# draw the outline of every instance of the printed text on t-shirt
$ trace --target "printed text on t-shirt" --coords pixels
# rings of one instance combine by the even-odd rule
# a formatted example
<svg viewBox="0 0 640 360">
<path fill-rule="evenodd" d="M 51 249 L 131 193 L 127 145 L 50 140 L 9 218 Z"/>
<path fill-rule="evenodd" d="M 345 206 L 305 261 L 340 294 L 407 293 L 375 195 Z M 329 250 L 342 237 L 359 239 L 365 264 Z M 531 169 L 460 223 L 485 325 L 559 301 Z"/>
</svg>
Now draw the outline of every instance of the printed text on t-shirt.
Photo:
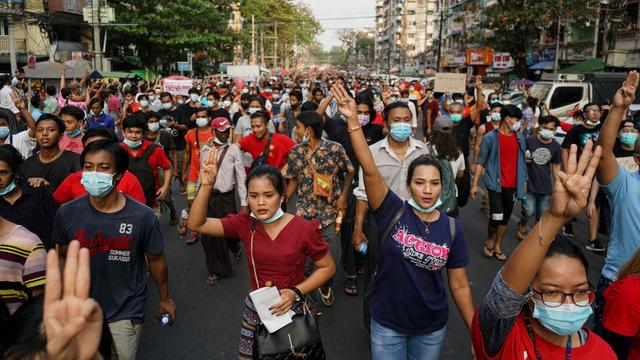
<svg viewBox="0 0 640 360">
<path fill-rule="evenodd" d="M 421 237 L 410 233 L 405 227 L 401 226 L 396 231 L 391 237 L 402 247 L 402 252 L 404 257 L 416 266 L 432 271 L 436 271 L 442 269 L 446 264 L 450 250 L 446 244 L 440 245 L 425 240 Z"/>
</svg>

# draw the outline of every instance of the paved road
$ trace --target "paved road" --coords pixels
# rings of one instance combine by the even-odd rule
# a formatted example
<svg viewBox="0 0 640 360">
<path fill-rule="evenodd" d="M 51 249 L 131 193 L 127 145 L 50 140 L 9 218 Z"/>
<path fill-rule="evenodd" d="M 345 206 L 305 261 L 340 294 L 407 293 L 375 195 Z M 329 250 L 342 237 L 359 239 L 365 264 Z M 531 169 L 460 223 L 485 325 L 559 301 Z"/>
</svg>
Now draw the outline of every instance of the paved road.
<svg viewBox="0 0 640 360">
<path fill-rule="evenodd" d="M 172 328 L 161 328 L 153 318 L 157 304 L 157 292 L 153 283 L 149 280 L 147 312 L 139 354 L 139 359 L 236 359 L 243 300 L 248 291 L 248 269 L 245 256 L 235 267 L 233 276 L 212 287 L 205 284 L 206 271 L 201 243 L 188 247 L 177 235 L 175 228 L 168 225 L 168 220 L 165 215 L 160 222 L 165 231 L 166 251 L 169 266 L 170 290 L 178 310 L 178 319 Z M 329 359 L 365 360 L 371 358 L 368 335 L 362 326 L 361 297 L 349 297 L 339 290 L 333 307 L 325 308 L 320 321 L 324 344 Z M 487 218 L 475 201 L 462 210 L 462 218 L 471 259 L 468 272 L 476 305 L 482 299 L 501 264 L 496 260 L 489 260 L 482 257 L 480 252 L 486 231 Z M 442 359 L 469 359 L 469 335 L 455 307 L 451 302 L 448 328 Z M 590 280 L 595 286 L 602 263 L 602 256 L 587 253 L 590 264 Z M 509 254 L 516 245 L 515 234 L 515 221 L 511 221 L 504 250 Z M 582 246 L 586 238 L 586 225 L 583 216 L 574 226 Z M 338 269 L 336 285 L 344 284 L 344 273 Z M 518 218 L 520 211 L 518 206 L 513 216 Z M 184 201 L 179 201 L 180 206 L 184 206 Z"/>
</svg>

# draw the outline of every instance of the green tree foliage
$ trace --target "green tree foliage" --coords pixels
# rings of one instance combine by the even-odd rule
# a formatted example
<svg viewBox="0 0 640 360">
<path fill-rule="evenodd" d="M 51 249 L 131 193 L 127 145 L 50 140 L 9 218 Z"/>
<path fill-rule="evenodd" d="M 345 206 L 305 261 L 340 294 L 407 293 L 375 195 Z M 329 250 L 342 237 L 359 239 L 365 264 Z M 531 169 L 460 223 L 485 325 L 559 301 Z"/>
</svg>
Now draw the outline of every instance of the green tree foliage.
<svg viewBox="0 0 640 360">
<path fill-rule="evenodd" d="M 481 28 L 488 30 L 489 35 L 485 42 L 496 50 L 509 52 L 515 61 L 515 71 L 521 76 L 525 77 L 527 72 L 526 61 L 527 50 L 532 49 L 543 31 L 555 37 L 555 30 L 559 16 L 566 23 L 584 24 L 594 16 L 594 9 L 588 7 L 589 0 L 498 0 L 498 4 L 484 9 L 483 14 L 484 21 L 480 24 Z"/>
<path fill-rule="evenodd" d="M 137 26 L 116 26 L 110 34 L 110 43 L 121 53 L 115 55 L 137 55 L 143 64 L 151 67 L 176 61 L 186 61 L 186 52 L 193 52 L 200 60 L 208 58 L 216 62 L 228 61 L 233 55 L 234 34 L 228 26 L 231 13 L 232 0 L 126 0 L 115 4 L 118 23 L 129 24 L 137 24 Z"/>
<path fill-rule="evenodd" d="M 278 47 L 278 56 L 282 59 L 287 57 L 291 59 L 293 55 L 294 46 L 306 46 L 312 44 L 316 36 L 321 30 L 321 26 L 315 19 L 309 7 L 303 4 L 296 4 L 290 0 L 243 0 L 240 5 L 241 12 L 244 19 L 243 30 L 240 36 L 243 47 L 243 56 L 249 60 L 251 53 L 251 41 L 252 17 L 253 15 L 256 27 L 256 45 L 258 54 L 260 47 L 260 34 L 265 38 L 274 36 L 277 23 Z M 273 40 L 264 42 L 265 53 L 270 55 L 273 51 Z"/>
</svg>

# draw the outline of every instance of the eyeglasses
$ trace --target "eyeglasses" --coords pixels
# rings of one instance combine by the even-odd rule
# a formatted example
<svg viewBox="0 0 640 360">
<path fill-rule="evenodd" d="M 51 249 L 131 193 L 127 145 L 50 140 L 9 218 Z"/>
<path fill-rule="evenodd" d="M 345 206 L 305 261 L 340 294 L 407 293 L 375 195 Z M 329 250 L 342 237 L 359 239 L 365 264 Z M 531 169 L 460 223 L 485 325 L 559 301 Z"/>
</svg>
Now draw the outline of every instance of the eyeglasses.
<svg viewBox="0 0 640 360">
<path fill-rule="evenodd" d="M 586 307 L 591 305 L 594 300 L 595 296 L 595 292 L 593 289 L 579 290 L 573 293 L 566 293 L 559 291 L 551 291 L 541 292 L 533 288 L 534 293 L 538 294 L 541 298 L 542 302 L 549 307 L 558 307 L 564 304 L 567 297 L 571 297 L 572 302 L 577 306 L 582 307 Z"/>
</svg>

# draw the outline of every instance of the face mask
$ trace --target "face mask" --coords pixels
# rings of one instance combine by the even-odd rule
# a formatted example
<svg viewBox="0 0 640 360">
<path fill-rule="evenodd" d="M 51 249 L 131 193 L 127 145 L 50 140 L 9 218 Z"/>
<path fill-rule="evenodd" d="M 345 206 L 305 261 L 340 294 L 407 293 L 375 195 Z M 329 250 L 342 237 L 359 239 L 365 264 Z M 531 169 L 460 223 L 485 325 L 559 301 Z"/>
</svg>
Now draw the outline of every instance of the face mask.
<svg viewBox="0 0 640 360">
<path fill-rule="evenodd" d="M 248 114 L 253 114 L 260 110 L 261 110 L 261 108 L 251 107 L 253 108 L 249 108 L 248 112 L 250 113 Z"/>
<path fill-rule="evenodd" d="M 132 149 L 136 149 L 140 147 L 142 144 L 142 140 L 134 141 L 128 140 L 130 139 L 125 138 L 123 141 L 123 143 Z"/>
<path fill-rule="evenodd" d="M 274 94 L 273 93 L 272 98 L 274 101 L 278 101 L 280 99 L 280 95 L 278 94 Z"/>
<path fill-rule="evenodd" d="M 425 214 L 429 214 L 436 210 L 441 204 L 442 206 L 442 202 L 440 198 L 438 198 L 437 202 L 432 206 L 428 208 L 424 208 L 420 206 L 417 202 L 416 203 L 412 197 L 408 202 L 410 206 L 411 206 L 416 210 L 421 213 Z"/>
<path fill-rule="evenodd" d="M 407 140 L 411 136 L 412 130 L 411 124 L 405 123 L 396 123 L 390 125 L 390 134 L 393 139 L 398 142 L 403 142 Z"/>
<path fill-rule="evenodd" d="M 152 102 L 156 100 L 156 96 L 154 95 L 148 95 L 149 101 L 153 101 Z"/>
<path fill-rule="evenodd" d="M 90 110 L 90 114 L 95 117 L 100 116 L 101 112 L 102 113 L 101 111 L 97 113 L 96 113 L 92 110 Z"/>
<path fill-rule="evenodd" d="M 589 120 L 587 120 L 586 123 L 591 126 L 598 126 L 600 124 L 600 120 L 593 121 Z"/>
<path fill-rule="evenodd" d="M 503 100 L 502 103 L 504 105 L 508 105 L 512 102 L 509 100 Z"/>
<path fill-rule="evenodd" d="M 635 145 L 636 141 L 637 141 L 638 135 L 634 133 L 624 133 L 620 135 L 620 140 L 624 145 L 631 146 Z"/>
<path fill-rule="evenodd" d="M 184 104 L 184 100 L 182 99 L 180 99 L 176 102 L 181 105 Z"/>
<path fill-rule="evenodd" d="M 0 190 L 0 196 L 4 196 L 8 194 L 13 191 L 16 187 L 15 181 L 13 181 L 13 182 L 3 189 Z"/>
<path fill-rule="evenodd" d="M 201 128 L 205 127 L 207 126 L 209 122 L 208 123 L 208 118 L 204 117 L 206 118 L 197 118 L 196 121 L 196 125 Z"/>
<path fill-rule="evenodd" d="M 464 104 L 464 100 L 462 99 L 457 99 L 453 101 L 455 102 L 453 103 Z"/>
<path fill-rule="evenodd" d="M 552 307 L 546 306 L 541 300 L 533 299 L 534 305 L 533 317 L 537 319 L 544 327 L 558 335 L 567 336 L 572 334 L 581 329 L 586 321 L 593 312 L 591 306 L 580 307 L 574 304 L 563 304 L 557 307 Z"/>
<path fill-rule="evenodd" d="M 113 174 L 106 173 L 93 171 L 91 172 L 86 171 L 82 173 L 81 183 L 85 189 L 91 196 L 96 197 L 103 197 L 110 193 L 114 186 L 113 181 Z"/>
<path fill-rule="evenodd" d="M 244 94 L 245 94 L 249 92 L 249 90 L 245 88 L 243 89 L 242 89 L 241 93 Z"/>
<path fill-rule="evenodd" d="M 492 99 L 491 101 L 490 99 L 490 104 L 499 103 L 499 100 L 497 99 Z"/>
<path fill-rule="evenodd" d="M 210 108 L 212 108 L 216 106 L 217 105 L 217 101 L 215 100 L 207 100 L 207 106 Z"/>
<path fill-rule="evenodd" d="M 4 127 L 0 127 L 0 137 L 1 139 L 5 139 L 9 136 L 10 132 L 10 131 L 9 127 L 3 126 Z"/>
<path fill-rule="evenodd" d="M 160 126 L 162 126 L 164 128 L 168 127 L 168 120 L 160 120 L 159 122 Z"/>
<path fill-rule="evenodd" d="M 263 223 L 272 223 L 284 216 L 285 213 L 284 212 L 281 208 L 278 208 L 278 211 L 271 217 L 267 219 L 262 220 L 257 218 L 252 212 L 250 215 L 251 217 Z"/>
<path fill-rule="evenodd" d="M 190 98 L 192 102 L 197 102 L 199 98 L 199 95 L 195 94 L 191 94 L 190 97 Z"/>
<path fill-rule="evenodd" d="M 72 133 L 67 133 L 68 136 L 72 138 L 74 138 L 78 137 L 81 133 L 81 132 L 80 128 L 76 128 L 76 129 L 71 132 Z"/>
<path fill-rule="evenodd" d="M 459 123 L 462 119 L 462 114 L 450 114 L 450 118 L 453 123 Z"/>
<path fill-rule="evenodd" d="M 401 98 L 400 101 L 402 102 L 407 103 L 411 100 L 408 98 Z"/>
<path fill-rule="evenodd" d="M 160 128 L 160 123 L 158 122 L 156 123 L 149 123 L 148 125 L 148 129 L 152 132 L 157 132 Z"/>
<path fill-rule="evenodd" d="M 551 139 L 554 137 L 555 133 L 554 131 L 547 129 L 541 129 L 539 132 L 540 137 L 547 140 Z"/>
<path fill-rule="evenodd" d="M 141 107 L 143 108 L 147 108 L 149 105 L 149 101 L 145 100 L 141 100 L 140 103 Z"/>
<path fill-rule="evenodd" d="M 162 109 L 167 110 L 171 109 L 173 106 L 174 105 L 170 102 L 165 102 L 167 103 L 162 103 Z"/>
<path fill-rule="evenodd" d="M 500 121 L 501 119 L 501 114 L 499 113 L 491 113 L 491 120 L 494 121 Z"/>
<path fill-rule="evenodd" d="M 410 88 L 409 86 L 409 91 L 413 92 L 415 89 L 415 87 L 411 86 Z"/>
<path fill-rule="evenodd" d="M 269 88 L 264 90 L 266 94 L 272 93 L 272 89 Z"/>
<path fill-rule="evenodd" d="M 223 104 L 225 108 L 229 108 L 232 104 L 232 102 L 228 100 L 225 100 L 223 103 Z"/>
<path fill-rule="evenodd" d="M 515 122 L 512 126 L 511 124 L 511 129 L 513 132 L 517 132 L 520 128 L 521 127 L 521 123 L 518 121 L 519 122 Z"/>
<path fill-rule="evenodd" d="M 368 115 L 360 114 L 362 115 L 358 115 L 358 120 L 360 125 L 363 126 L 367 125 L 368 124 L 370 120 L 370 116 Z"/>
</svg>

